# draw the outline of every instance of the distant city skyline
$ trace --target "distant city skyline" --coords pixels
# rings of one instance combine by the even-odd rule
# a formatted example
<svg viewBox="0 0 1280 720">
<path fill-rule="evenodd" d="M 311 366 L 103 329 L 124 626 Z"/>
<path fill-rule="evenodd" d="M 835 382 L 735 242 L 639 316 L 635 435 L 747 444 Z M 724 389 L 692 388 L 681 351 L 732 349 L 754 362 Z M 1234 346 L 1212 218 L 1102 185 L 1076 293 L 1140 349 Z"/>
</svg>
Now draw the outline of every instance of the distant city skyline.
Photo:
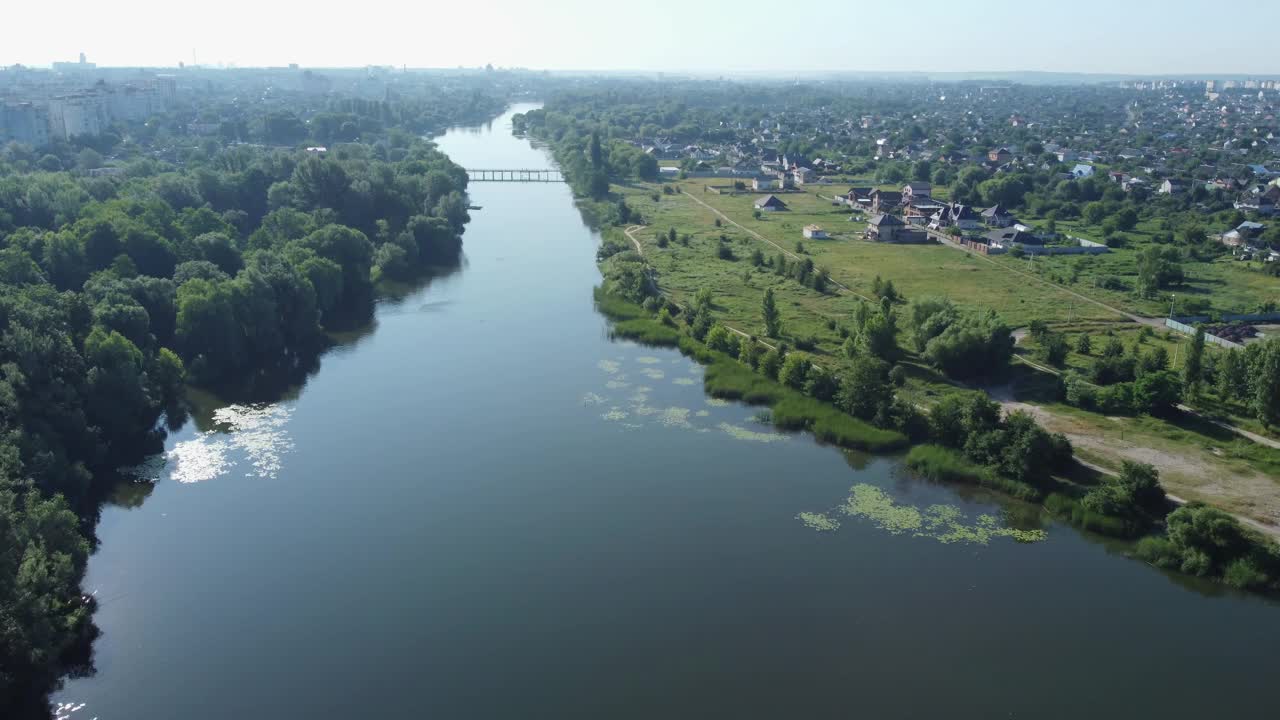
<svg viewBox="0 0 1280 720">
<path fill-rule="evenodd" d="M 381 0 L 327 7 L 315 3 L 226 0 L 194 21 L 161 0 L 122 0 L 67 10 L 56 5 L 24 4 L 5 10 L 10 31 L 0 49 L 0 65 L 50 66 L 53 62 L 74 62 L 82 51 L 98 66 L 174 66 L 179 64 L 325 67 L 383 65 L 428 68 L 493 65 L 547 70 L 646 71 L 771 75 L 853 72 L 980 73 L 1037 72 L 1132 75 L 1280 75 L 1280 60 L 1265 42 L 1232 42 L 1228 53 L 1217 39 L 1238 20 L 1252 28 L 1280 25 L 1280 3 L 1259 3 L 1243 15 L 1212 4 L 1180 0 L 1162 3 L 1077 0 L 1050 13 L 1013 0 L 989 0 L 979 3 L 917 0 L 906 18 L 898 6 L 850 4 L 792 6 L 759 0 L 684 2 L 662 0 L 626 7 L 586 0 L 557 0 L 551 13 L 546 5 L 510 0 L 422 8 Z"/>
</svg>

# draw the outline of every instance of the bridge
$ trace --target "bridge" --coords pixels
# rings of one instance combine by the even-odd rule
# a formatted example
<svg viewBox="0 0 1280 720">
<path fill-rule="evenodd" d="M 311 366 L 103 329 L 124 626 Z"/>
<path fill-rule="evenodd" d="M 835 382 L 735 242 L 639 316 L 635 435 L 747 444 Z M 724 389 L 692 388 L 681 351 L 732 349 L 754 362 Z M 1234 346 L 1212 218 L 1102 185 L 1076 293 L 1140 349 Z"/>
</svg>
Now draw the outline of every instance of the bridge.
<svg viewBox="0 0 1280 720">
<path fill-rule="evenodd" d="M 467 173 L 471 182 L 537 182 L 554 183 L 567 182 L 560 170 L 552 169 L 468 169 Z"/>
</svg>

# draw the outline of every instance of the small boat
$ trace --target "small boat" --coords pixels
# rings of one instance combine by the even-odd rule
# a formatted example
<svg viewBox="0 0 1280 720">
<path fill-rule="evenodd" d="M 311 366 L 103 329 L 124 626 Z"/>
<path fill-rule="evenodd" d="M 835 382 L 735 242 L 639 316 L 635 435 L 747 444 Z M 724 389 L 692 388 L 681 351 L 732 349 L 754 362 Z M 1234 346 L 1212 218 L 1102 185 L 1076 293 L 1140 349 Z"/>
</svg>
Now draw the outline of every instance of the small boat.
<svg viewBox="0 0 1280 720">
<path fill-rule="evenodd" d="M 483 206 L 475 205 L 468 205 L 466 210 L 481 210 Z"/>
</svg>

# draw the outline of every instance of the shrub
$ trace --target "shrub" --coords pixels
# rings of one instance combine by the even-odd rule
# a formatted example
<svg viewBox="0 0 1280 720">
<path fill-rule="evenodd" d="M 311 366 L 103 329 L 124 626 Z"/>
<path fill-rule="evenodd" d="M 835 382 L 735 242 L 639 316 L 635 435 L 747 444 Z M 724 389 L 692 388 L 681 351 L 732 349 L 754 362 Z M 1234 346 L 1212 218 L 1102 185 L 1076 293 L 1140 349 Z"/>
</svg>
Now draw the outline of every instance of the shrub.
<svg viewBox="0 0 1280 720">
<path fill-rule="evenodd" d="M 1112 517 L 1098 513 L 1087 508 L 1080 501 L 1058 493 L 1052 493 L 1045 499 L 1044 506 L 1053 514 L 1080 528 L 1100 534 L 1122 538 L 1133 537 L 1141 533 L 1141 526 L 1123 518 Z"/>
<path fill-rule="evenodd" d="M 896 387 L 902 387 L 905 385 L 907 378 L 906 369 L 901 365 L 896 365 L 890 370 L 889 377 L 890 382 Z"/>
<path fill-rule="evenodd" d="M 994 489 L 1023 500 L 1035 500 L 1040 498 L 1041 492 L 1030 485 L 996 475 L 990 468 L 975 464 L 964 457 L 960 452 L 937 445 L 917 445 L 910 450 L 904 461 L 908 468 L 933 481 L 974 484 Z"/>
</svg>

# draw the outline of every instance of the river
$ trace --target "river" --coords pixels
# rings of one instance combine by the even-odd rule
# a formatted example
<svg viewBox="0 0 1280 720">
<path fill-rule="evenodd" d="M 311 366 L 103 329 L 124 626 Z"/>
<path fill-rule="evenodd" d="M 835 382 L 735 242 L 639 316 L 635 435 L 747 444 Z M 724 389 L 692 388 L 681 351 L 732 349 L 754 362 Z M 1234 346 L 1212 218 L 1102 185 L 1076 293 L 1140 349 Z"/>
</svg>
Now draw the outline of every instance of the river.
<svg viewBox="0 0 1280 720">
<path fill-rule="evenodd" d="M 154 480 L 104 508 L 85 586 L 100 600 L 94 674 L 69 681 L 56 698 L 60 716 L 77 720 L 437 718 L 1133 718 L 1275 717 L 1274 656 L 1280 635 L 1280 608 L 1271 602 L 1180 580 L 1123 556 L 1117 548 L 984 494 L 911 478 L 893 459 L 846 454 L 803 435 L 774 435 L 746 406 L 711 401 L 701 392 L 701 369 L 677 353 L 612 340 L 592 303 L 597 235 L 585 227 L 563 184 L 474 183 L 463 268 L 378 308 L 371 327 L 326 354 L 308 382 L 267 407 L 222 409 L 170 434 L 168 460 L 149 469 Z M 464 167 L 548 168 L 549 155 L 509 132 L 515 108 L 486 126 L 451 130 L 438 141 Z M 1044 540 L 1025 544 L 1007 536 L 1009 525 L 1044 528 Z"/>
</svg>

